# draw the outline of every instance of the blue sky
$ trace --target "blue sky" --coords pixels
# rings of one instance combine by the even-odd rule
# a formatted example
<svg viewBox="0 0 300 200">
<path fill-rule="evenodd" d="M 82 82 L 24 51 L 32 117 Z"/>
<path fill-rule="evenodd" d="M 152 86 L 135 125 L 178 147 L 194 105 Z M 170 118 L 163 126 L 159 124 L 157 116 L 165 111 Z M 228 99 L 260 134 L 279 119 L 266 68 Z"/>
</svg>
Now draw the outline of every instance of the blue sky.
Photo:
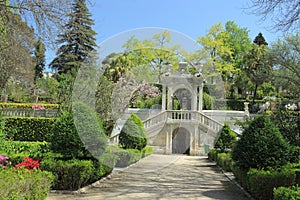
<svg viewBox="0 0 300 200">
<path fill-rule="evenodd" d="M 270 20 L 261 22 L 259 17 L 249 13 L 250 10 L 245 9 L 250 0 L 163 0 L 89 0 L 93 4 L 88 6 L 95 22 L 94 29 L 97 33 L 97 44 L 101 44 L 115 36 L 130 30 L 148 27 L 155 27 L 177 31 L 196 41 L 198 37 L 204 36 L 211 26 L 219 22 L 225 23 L 230 20 L 235 22 L 239 27 L 248 29 L 250 39 L 253 40 L 258 33 L 262 32 L 267 42 L 275 42 L 282 33 L 275 33 L 270 30 L 272 23 Z M 56 55 L 52 52 L 48 52 L 47 60 L 52 60 Z"/>
</svg>

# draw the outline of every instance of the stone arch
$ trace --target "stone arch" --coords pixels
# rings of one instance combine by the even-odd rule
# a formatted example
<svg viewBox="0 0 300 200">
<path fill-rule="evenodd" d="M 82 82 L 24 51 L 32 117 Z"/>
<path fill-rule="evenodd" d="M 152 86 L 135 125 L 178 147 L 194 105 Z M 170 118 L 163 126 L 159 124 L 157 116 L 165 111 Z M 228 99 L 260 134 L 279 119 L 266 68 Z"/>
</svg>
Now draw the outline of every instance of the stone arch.
<svg viewBox="0 0 300 200">
<path fill-rule="evenodd" d="M 175 154 L 189 154 L 190 150 L 190 142 L 191 138 L 190 133 L 187 129 L 182 127 L 179 127 L 175 129 L 174 130 L 172 133 L 172 153 Z"/>
<path fill-rule="evenodd" d="M 192 103 L 193 93 L 187 88 L 179 88 L 177 89 L 176 89 L 174 93 L 173 94 L 173 95 L 179 102 L 180 109 L 185 110 L 191 110 L 192 108 Z M 174 103 L 172 104 L 174 105 Z M 174 106 L 173 107 L 174 110 Z"/>
</svg>

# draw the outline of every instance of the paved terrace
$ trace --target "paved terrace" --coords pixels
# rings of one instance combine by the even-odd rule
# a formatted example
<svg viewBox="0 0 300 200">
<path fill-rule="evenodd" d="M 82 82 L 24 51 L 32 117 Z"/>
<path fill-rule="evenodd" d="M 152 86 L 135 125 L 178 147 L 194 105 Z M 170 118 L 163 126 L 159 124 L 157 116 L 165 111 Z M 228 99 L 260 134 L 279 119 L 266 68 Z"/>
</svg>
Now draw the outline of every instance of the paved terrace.
<svg viewBox="0 0 300 200">
<path fill-rule="evenodd" d="M 178 155 L 163 155 L 153 154 L 141 160 L 137 163 L 119 172 L 115 172 L 107 179 L 97 182 L 80 194 L 60 194 L 51 192 L 48 196 L 46 200 L 106 200 L 142 200 L 147 199 L 156 200 L 177 199 L 200 200 L 208 200 L 212 199 L 223 200 L 244 200 L 249 199 L 242 190 L 230 181 L 220 170 L 215 164 L 211 162 L 205 157 Z"/>
</svg>

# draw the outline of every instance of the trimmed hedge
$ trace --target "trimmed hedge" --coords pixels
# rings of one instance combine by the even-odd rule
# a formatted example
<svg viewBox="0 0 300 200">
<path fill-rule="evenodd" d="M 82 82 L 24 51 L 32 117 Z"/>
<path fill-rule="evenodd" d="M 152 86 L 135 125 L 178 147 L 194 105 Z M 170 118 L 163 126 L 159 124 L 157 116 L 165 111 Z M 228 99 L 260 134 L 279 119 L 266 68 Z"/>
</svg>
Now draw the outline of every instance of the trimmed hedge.
<svg viewBox="0 0 300 200">
<path fill-rule="evenodd" d="M 52 189 L 61 190 L 77 190 L 84 186 L 85 186 L 90 183 L 89 181 L 92 177 L 94 174 L 95 168 L 94 170 L 93 162 L 90 160 L 80 160 L 74 159 L 65 161 L 59 160 L 46 159 L 41 161 L 41 168 L 46 171 L 52 172 L 52 173 L 55 177 L 54 182 L 52 186 Z"/>
<path fill-rule="evenodd" d="M 29 200 L 27 199 L 34 200 L 40 200 L 46 198 L 52 182 L 54 178 L 51 173 L 39 170 L 35 170 L 32 172 L 26 169 L 20 169 L 16 170 L 12 168 L 4 170 L 5 169 L 0 168 L 0 199 L 3 200 Z"/>
<path fill-rule="evenodd" d="M 263 170 L 251 169 L 247 174 L 249 181 L 249 191 L 254 198 L 258 200 L 265 200 L 272 199 L 273 197 L 273 192 L 274 188 L 281 186 L 290 186 L 294 185 L 296 176 L 294 171 L 291 170 L 287 168 L 282 168 L 279 170 Z"/>
<path fill-rule="evenodd" d="M 6 103 L 0 102 L 0 108 L 32 108 L 33 105 L 36 105 L 36 103 Z M 45 109 L 57 109 L 59 108 L 59 104 L 46 104 L 38 103 L 38 105 L 43 105 Z"/>
<path fill-rule="evenodd" d="M 132 164 L 137 162 L 138 161 L 142 158 L 142 152 L 136 149 L 129 149 L 123 150 L 125 149 L 118 149 L 120 150 L 115 153 L 117 154 L 119 159 L 118 160 L 116 164 L 116 167 L 126 167 Z"/>
<path fill-rule="evenodd" d="M 52 127 L 56 119 L 54 118 L 44 118 L 22 117 L 4 117 L 5 124 L 4 127 L 3 132 L 6 137 L 10 140 L 21 141 L 35 141 L 33 142 L 39 141 L 41 142 L 46 141 L 50 141 Z"/>
<path fill-rule="evenodd" d="M 274 200 L 300 200 L 300 187 L 294 186 L 290 187 L 284 187 L 274 188 L 274 194 L 273 192 L 274 198 Z"/>
</svg>

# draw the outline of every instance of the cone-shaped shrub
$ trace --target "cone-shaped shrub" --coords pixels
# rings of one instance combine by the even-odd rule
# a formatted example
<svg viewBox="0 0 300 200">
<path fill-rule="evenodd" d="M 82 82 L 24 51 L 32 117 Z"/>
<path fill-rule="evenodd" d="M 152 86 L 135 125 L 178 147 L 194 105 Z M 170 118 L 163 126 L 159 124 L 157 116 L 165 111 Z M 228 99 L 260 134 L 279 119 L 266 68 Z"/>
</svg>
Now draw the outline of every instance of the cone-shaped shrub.
<svg viewBox="0 0 300 200">
<path fill-rule="evenodd" d="M 261 116 L 256 118 L 250 122 L 248 127 L 245 128 L 240 139 L 237 143 L 232 152 L 232 157 L 236 164 L 243 169 L 247 170 L 251 168 L 261 169 L 269 167 L 279 167 L 285 165 L 289 160 L 290 145 L 284 139 L 277 127 L 265 116 Z"/>
<path fill-rule="evenodd" d="M 132 114 L 128 120 L 126 122 L 123 127 L 119 136 L 119 142 L 123 148 L 128 149 L 135 149 L 142 150 L 147 144 L 147 135 L 143 124 L 139 117 L 135 114 Z"/>
<path fill-rule="evenodd" d="M 223 152 L 223 153 L 232 149 L 233 147 L 233 146 L 237 140 L 237 137 L 235 133 L 231 130 L 230 126 L 226 123 L 225 123 L 220 133 L 220 135 L 215 145 L 215 150 L 216 148 L 219 152 Z"/>
</svg>

